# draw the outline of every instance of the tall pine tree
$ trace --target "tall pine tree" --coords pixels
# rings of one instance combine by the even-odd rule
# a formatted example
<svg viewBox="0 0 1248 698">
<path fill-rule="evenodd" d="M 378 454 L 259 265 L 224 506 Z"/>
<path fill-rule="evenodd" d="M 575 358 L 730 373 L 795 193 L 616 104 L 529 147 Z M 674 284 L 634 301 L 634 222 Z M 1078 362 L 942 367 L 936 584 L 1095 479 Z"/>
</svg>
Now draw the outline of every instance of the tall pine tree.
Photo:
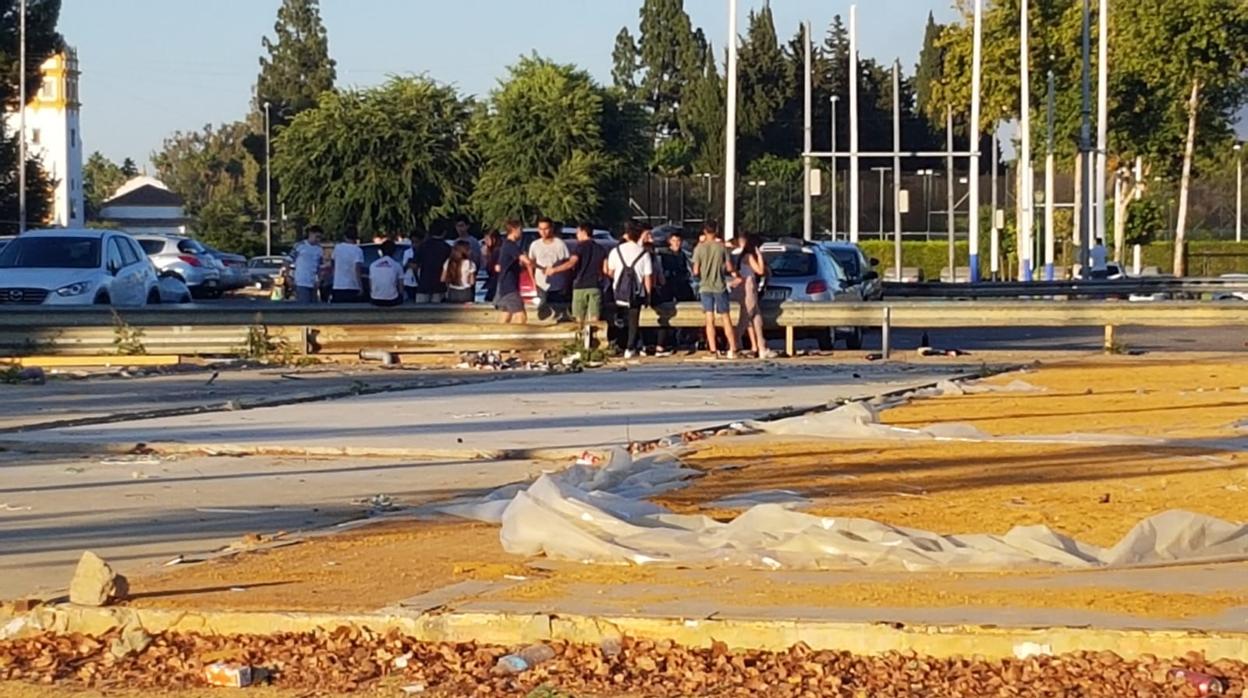
<svg viewBox="0 0 1248 698">
<path fill-rule="evenodd" d="M 915 77 L 915 89 L 917 101 L 917 107 L 920 113 L 926 113 L 928 104 L 933 94 L 933 86 L 939 84 L 944 79 L 944 51 L 940 44 L 940 37 L 945 28 L 936 22 L 933 14 L 929 13 L 928 19 L 925 31 L 923 47 L 921 51 Z"/>
<path fill-rule="evenodd" d="M 652 114 L 656 139 L 678 133 L 679 125 L 678 114 L 692 66 L 700 67 L 697 42 L 689 17 L 684 8 L 682 0 L 645 0 L 640 13 L 639 63 L 641 71 L 640 98 L 649 108 Z"/>
<path fill-rule="evenodd" d="M 703 53 L 702 68 L 698 75 L 689 83 L 685 101 L 679 114 L 681 132 L 693 146 L 693 158 L 692 167 L 695 173 L 718 173 L 722 171 L 726 145 L 724 140 L 726 96 L 724 79 L 718 72 L 713 48 L 708 44 Z"/>
<path fill-rule="evenodd" d="M 260 58 L 261 69 L 256 86 L 256 106 L 260 110 L 266 102 L 271 103 L 271 116 L 274 130 L 280 130 L 302 111 L 315 107 L 321 93 L 333 89 L 336 78 L 336 65 L 329 55 L 327 31 L 321 19 L 318 0 L 283 0 L 277 14 L 273 39 L 264 36 L 262 43 L 268 55 Z"/>
<path fill-rule="evenodd" d="M 771 9 L 767 4 L 762 10 L 750 13 L 747 34 L 739 50 L 739 87 L 740 93 L 739 116 L 740 150 L 744 164 L 767 151 L 768 130 L 795 89 L 791 70 L 778 41 Z"/>
<path fill-rule="evenodd" d="M 637 87 L 636 81 L 638 66 L 638 50 L 636 41 L 629 29 L 624 26 L 617 35 L 612 55 L 613 63 L 612 75 L 613 85 L 621 90 L 630 98 L 636 95 Z"/>
</svg>

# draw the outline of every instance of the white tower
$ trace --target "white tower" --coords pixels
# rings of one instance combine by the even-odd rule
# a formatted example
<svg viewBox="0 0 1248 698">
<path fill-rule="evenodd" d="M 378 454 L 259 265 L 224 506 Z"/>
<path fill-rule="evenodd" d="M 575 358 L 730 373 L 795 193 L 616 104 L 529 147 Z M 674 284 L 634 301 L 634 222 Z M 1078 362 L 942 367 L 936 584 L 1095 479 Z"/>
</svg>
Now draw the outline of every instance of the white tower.
<svg viewBox="0 0 1248 698">
<path fill-rule="evenodd" d="M 85 217 L 83 183 L 82 179 L 83 153 L 80 124 L 79 65 L 76 50 L 67 47 L 64 52 L 51 57 L 41 66 L 42 82 L 37 93 L 26 107 L 26 139 L 29 157 L 40 159 L 44 170 L 55 184 L 53 214 L 47 225 L 70 227 L 82 227 Z M 10 133 L 20 128 L 18 114 L 8 114 L 5 119 Z"/>
</svg>

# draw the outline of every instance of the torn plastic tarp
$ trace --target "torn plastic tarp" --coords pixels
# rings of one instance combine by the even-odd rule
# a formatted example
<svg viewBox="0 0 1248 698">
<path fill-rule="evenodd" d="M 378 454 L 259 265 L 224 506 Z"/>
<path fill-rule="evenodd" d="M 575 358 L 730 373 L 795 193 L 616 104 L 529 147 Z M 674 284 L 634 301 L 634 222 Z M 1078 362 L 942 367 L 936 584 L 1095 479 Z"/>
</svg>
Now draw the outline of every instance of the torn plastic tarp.
<svg viewBox="0 0 1248 698">
<path fill-rule="evenodd" d="M 670 457 L 633 460 L 619 450 L 605 469 L 581 467 L 543 476 L 526 488 L 511 487 L 479 502 L 444 507 L 442 511 L 469 518 L 502 522 L 500 537 L 505 550 L 513 554 L 601 564 L 655 564 L 803 569 L 870 567 L 909 569 L 981 569 L 1031 567 L 1088 568 L 1236 560 L 1248 560 L 1248 527 L 1185 511 L 1167 511 L 1140 522 L 1116 545 L 1108 549 L 1082 543 L 1043 526 L 1017 526 L 1004 535 L 973 534 L 943 535 L 861 519 L 822 517 L 791 511 L 778 504 L 758 504 L 726 524 L 700 515 L 679 515 L 639 498 L 645 493 L 672 489 L 693 474 Z"/>
</svg>

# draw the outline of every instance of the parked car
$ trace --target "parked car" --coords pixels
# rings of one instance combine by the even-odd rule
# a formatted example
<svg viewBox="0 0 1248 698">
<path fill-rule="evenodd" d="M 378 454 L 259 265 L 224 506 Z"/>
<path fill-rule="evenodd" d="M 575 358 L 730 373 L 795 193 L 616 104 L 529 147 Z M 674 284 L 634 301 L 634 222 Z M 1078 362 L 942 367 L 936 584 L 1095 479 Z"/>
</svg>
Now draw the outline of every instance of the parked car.
<svg viewBox="0 0 1248 698">
<path fill-rule="evenodd" d="M 765 243 L 761 249 L 768 271 L 763 297 L 764 302 L 780 302 L 791 300 L 810 302 L 858 302 L 862 300 L 861 287 L 854 285 L 827 247 L 820 244 L 804 244 L 793 242 Z M 799 332 L 799 337 L 816 338 L 821 350 L 831 350 L 839 338 L 851 349 L 861 349 L 865 332 L 862 327 L 849 328 L 814 328 Z"/>
<path fill-rule="evenodd" d="M 232 291 L 250 285 L 250 275 L 246 256 L 223 252 L 211 247 L 204 246 L 208 253 L 220 263 L 220 286 L 223 291 Z"/>
<path fill-rule="evenodd" d="M 852 286 L 858 287 L 860 296 L 866 301 L 883 301 L 883 285 L 879 274 L 876 270 L 880 260 L 873 258 L 868 258 L 858 245 L 847 242 L 825 242 L 821 244 L 829 251 L 845 273 Z"/>
<path fill-rule="evenodd" d="M 161 299 L 156 270 L 133 238 L 120 231 L 75 229 L 29 231 L 8 243 L 0 253 L 0 305 L 78 305 L 107 304 L 132 307 L 159 303 Z"/>
<path fill-rule="evenodd" d="M 188 304 L 194 301 L 189 289 L 183 281 L 170 272 L 160 272 L 158 286 L 161 303 L 176 304 Z"/>
<path fill-rule="evenodd" d="M 259 289 L 270 288 L 281 273 L 281 269 L 285 266 L 293 266 L 293 261 L 290 257 L 276 255 L 255 257 L 249 260 L 247 264 L 249 283 Z"/>
<path fill-rule="evenodd" d="M 202 244 L 188 237 L 145 234 L 135 236 L 138 242 L 159 271 L 168 272 L 184 282 L 195 297 L 218 297 L 222 294 L 221 277 L 222 266 Z"/>
<path fill-rule="evenodd" d="M 7 244 L 13 240 L 17 236 L 0 236 L 0 251 L 2 251 Z"/>
</svg>

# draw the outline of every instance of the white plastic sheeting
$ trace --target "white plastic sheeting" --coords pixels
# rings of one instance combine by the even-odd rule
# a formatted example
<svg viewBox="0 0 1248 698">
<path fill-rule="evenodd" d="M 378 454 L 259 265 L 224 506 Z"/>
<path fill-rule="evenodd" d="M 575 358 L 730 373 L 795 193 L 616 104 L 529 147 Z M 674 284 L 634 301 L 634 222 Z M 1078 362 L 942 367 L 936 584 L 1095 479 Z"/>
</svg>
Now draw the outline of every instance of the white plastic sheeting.
<svg viewBox="0 0 1248 698">
<path fill-rule="evenodd" d="M 695 474 L 668 455 L 634 461 L 618 450 L 604 469 L 578 466 L 561 473 L 545 474 L 529 487 L 508 487 L 479 501 L 442 508 L 445 513 L 503 524 L 500 536 L 504 549 L 513 554 L 601 564 L 654 564 L 805 569 L 860 567 L 920 569 L 974 569 L 1034 567 L 1082 568 L 1248 559 L 1248 527 L 1184 511 L 1169 511 L 1141 522 L 1113 548 L 1102 548 L 1082 543 L 1042 526 L 1016 527 L 1003 536 L 981 534 L 943 535 L 860 519 L 819 517 L 789 510 L 778 504 L 755 505 L 727 524 L 703 516 L 677 515 L 641 498 L 671 489 Z"/>
</svg>

